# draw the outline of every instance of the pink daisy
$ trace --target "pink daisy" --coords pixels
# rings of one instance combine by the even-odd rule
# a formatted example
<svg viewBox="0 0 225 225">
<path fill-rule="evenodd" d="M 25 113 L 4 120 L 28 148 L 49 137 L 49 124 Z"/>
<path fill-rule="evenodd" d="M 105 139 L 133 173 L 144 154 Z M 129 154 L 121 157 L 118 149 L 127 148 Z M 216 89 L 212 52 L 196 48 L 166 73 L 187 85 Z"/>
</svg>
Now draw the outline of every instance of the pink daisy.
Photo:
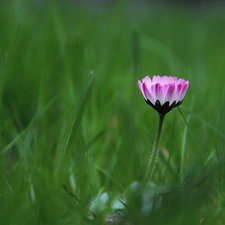
<svg viewBox="0 0 225 225">
<path fill-rule="evenodd" d="M 177 77 L 165 76 L 153 76 L 152 81 L 149 76 L 144 77 L 142 81 L 138 80 L 138 87 L 139 87 L 146 102 L 154 108 L 159 113 L 164 115 L 174 108 L 180 105 L 185 95 L 189 85 L 189 81 L 183 80 L 185 79 L 178 79 Z"/>
</svg>

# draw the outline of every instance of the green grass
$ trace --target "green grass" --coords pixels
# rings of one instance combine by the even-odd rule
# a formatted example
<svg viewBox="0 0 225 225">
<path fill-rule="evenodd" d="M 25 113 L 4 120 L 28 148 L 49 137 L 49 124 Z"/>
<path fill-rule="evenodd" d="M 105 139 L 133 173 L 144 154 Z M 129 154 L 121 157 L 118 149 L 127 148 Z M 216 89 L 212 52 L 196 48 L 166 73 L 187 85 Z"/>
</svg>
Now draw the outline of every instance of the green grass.
<svg viewBox="0 0 225 225">
<path fill-rule="evenodd" d="M 0 5 L 0 190 L 0 224 L 68 225 L 103 224 L 106 216 L 116 213 L 111 209 L 111 203 L 118 198 L 124 201 L 124 192 L 129 196 L 121 213 L 134 224 L 188 224 L 225 224 L 224 212 L 225 208 L 225 121 L 224 117 L 225 107 L 225 63 L 225 17 L 222 10 L 204 11 L 200 13 L 194 10 L 186 10 L 179 8 L 167 8 L 150 6 L 133 8 L 123 4 L 116 4 L 109 8 L 101 9 L 97 7 L 60 5 L 53 2 L 42 6 L 38 5 L 33 6 L 17 1 Z M 132 192 L 129 187 L 135 182 L 143 182 L 148 160 L 156 135 L 158 114 L 145 103 L 136 83 L 146 75 L 154 74 L 179 76 L 189 80 L 190 86 L 182 105 L 169 113 L 165 118 L 161 141 L 161 151 L 154 176 L 154 182 L 158 188 L 157 194 L 150 188 L 149 192 L 153 191 L 152 210 L 143 215 L 138 188 Z M 96 211 L 97 217 L 92 220 L 86 206 Z M 99 202 L 95 208 L 91 203 L 94 199 Z M 104 192 L 106 197 L 98 198 Z"/>
</svg>

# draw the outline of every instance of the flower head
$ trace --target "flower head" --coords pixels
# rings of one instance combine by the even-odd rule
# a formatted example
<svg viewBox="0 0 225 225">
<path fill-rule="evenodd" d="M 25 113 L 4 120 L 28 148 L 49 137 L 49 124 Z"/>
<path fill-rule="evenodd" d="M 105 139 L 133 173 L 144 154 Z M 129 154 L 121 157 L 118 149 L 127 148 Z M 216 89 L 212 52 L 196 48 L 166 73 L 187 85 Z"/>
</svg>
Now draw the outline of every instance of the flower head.
<svg viewBox="0 0 225 225">
<path fill-rule="evenodd" d="M 180 105 L 185 95 L 189 85 L 189 81 L 187 81 L 183 79 L 178 79 L 177 77 L 165 76 L 153 76 L 152 81 L 149 76 L 144 77 L 142 81 L 138 80 L 138 87 L 139 87 L 146 102 L 150 105 L 159 113 L 164 115 L 174 108 Z"/>
</svg>

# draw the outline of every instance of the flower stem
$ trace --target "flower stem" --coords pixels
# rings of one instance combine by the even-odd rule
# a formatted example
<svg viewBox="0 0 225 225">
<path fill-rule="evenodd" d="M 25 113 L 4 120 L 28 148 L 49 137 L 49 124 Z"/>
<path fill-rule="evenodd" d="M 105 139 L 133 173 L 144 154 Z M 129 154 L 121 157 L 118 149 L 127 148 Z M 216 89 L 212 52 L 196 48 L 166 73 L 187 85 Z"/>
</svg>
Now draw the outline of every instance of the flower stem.
<svg viewBox="0 0 225 225">
<path fill-rule="evenodd" d="M 145 178 L 145 184 L 147 184 L 150 180 L 151 182 L 152 177 L 154 173 L 155 168 L 158 155 L 159 149 L 159 145 L 161 133 L 163 125 L 164 118 L 165 114 L 159 114 L 159 120 L 158 129 L 155 142 L 150 156 Z"/>
</svg>

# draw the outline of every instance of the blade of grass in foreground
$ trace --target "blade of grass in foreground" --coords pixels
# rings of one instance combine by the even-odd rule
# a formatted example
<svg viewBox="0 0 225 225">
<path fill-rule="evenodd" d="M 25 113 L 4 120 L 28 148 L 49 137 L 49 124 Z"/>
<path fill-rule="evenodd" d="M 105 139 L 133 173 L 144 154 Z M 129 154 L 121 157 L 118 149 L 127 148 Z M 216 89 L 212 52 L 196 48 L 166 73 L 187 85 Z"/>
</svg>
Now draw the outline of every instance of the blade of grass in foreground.
<svg viewBox="0 0 225 225">
<path fill-rule="evenodd" d="M 70 141 L 72 136 L 75 132 L 79 126 L 79 124 L 81 121 L 82 115 L 84 111 L 86 105 L 88 101 L 88 99 L 90 99 L 91 92 L 94 84 L 94 78 L 92 74 L 81 97 L 78 103 L 77 108 L 72 119 L 71 124 L 68 131 L 66 135 L 65 141 L 63 145 L 62 149 L 57 149 L 57 153 L 55 170 L 54 174 L 56 178 L 59 172 L 65 155 Z"/>
<path fill-rule="evenodd" d="M 181 155 L 180 170 L 180 183 L 182 183 L 183 179 L 183 172 L 184 158 L 186 146 L 187 133 L 188 129 L 188 124 L 190 123 L 191 115 L 189 113 L 187 118 L 186 125 L 184 129 L 182 141 L 181 151 Z M 191 112 L 193 109 L 194 104 L 195 100 L 194 98 L 193 101 L 193 102 L 190 108 L 190 111 L 189 112 Z M 181 109 L 180 111 L 180 107 L 179 109 L 179 110 L 182 115 Z"/>
</svg>

